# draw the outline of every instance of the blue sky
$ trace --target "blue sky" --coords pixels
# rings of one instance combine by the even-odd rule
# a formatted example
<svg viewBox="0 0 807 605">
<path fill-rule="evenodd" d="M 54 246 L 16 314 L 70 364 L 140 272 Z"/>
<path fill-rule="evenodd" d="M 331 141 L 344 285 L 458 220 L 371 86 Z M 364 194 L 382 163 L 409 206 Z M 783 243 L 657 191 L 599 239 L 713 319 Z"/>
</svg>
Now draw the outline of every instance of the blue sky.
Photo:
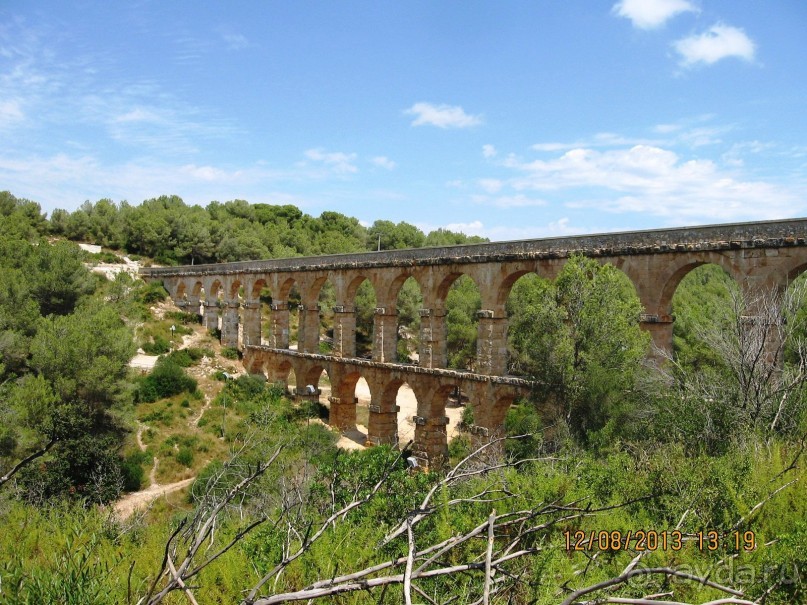
<svg viewBox="0 0 807 605">
<path fill-rule="evenodd" d="M 411 222 L 426 230 L 445 226 L 496 240 L 801 216 L 807 215 L 807 3 L 802 0 L 634 0 L 496 1 L 188 2 L 72 2 L 4 0 L 0 10 L 0 188 L 39 202 L 47 211 L 105 197 L 137 203 L 160 194 L 177 194 L 190 204 L 243 199 L 253 202 L 294 203 L 313 215 L 334 209 L 369 223 L 377 219 Z"/>
</svg>

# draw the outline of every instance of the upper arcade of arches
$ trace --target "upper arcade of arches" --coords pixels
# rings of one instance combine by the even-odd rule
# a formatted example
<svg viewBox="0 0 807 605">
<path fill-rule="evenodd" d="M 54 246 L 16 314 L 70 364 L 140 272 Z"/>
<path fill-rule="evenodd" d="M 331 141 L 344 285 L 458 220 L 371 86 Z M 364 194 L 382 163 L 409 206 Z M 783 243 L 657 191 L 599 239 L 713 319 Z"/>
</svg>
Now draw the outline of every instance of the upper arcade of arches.
<svg viewBox="0 0 807 605">
<path fill-rule="evenodd" d="M 656 347 L 671 348 L 672 336 L 671 298 L 680 280 L 695 267 L 709 262 L 723 267 L 742 287 L 761 285 L 782 288 L 807 266 L 807 219 L 787 220 L 492 243 L 178 267 L 143 268 L 140 273 L 146 280 L 161 280 L 175 302 L 194 303 L 204 291 L 206 323 L 215 328 L 220 311 L 223 338 L 226 333 L 228 343 L 260 344 L 260 292 L 264 289 L 272 293 L 274 324 L 271 347 L 289 348 L 288 300 L 293 285 L 301 297 L 298 351 L 315 352 L 319 349 L 319 294 L 326 282 L 333 284 L 333 304 L 325 312 L 335 312 L 334 354 L 339 357 L 355 357 L 355 298 L 360 285 L 368 281 L 375 293 L 372 357 L 377 361 L 395 361 L 398 324 L 394 306 L 403 283 L 410 278 L 417 282 L 422 298 L 418 363 L 429 368 L 446 367 L 446 335 L 445 302 L 450 286 L 463 274 L 478 286 L 481 303 L 478 313 L 478 345 L 474 370 L 497 376 L 505 372 L 507 320 L 505 305 L 514 283 L 522 276 L 532 273 L 554 280 L 569 257 L 577 253 L 614 265 L 630 278 L 645 309 L 642 326 L 652 333 Z"/>
</svg>

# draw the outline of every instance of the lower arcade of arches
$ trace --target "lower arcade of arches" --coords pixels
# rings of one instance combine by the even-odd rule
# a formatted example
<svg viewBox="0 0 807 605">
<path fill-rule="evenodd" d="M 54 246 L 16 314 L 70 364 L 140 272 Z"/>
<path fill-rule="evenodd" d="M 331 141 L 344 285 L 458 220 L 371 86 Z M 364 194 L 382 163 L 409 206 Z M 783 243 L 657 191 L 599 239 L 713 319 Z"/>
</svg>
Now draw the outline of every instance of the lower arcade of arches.
<svg viewBox="0 0 807 605">
<path fill-rule="evenodd" d="M 424 465 L 439 465 L 447 458 L 448 447 L 446 406 L 451 396 L 461 393 L 466 396 L 473 413 L 473 430 L 491 435 L 499 433 L 502 429 L 506 412 L 516 397 L 529 393 L 529 382 L 511 377 L 494 377 L 449 370 L 435 370 L 420 367 L 274 349 L 249 345 L 245 348 L 244 365 L 250 373 L 265 375 L 269 381 L 284 384 L 296 398 L 320 399 L 319 381 L 324 371 L 328 375 L 331 385 L 329 424 L 344 433 L 355 432 L 357 413 L 356 384 L 363 378 L 369 387 L 370 399 L 366 441 L 368 445 L 390 444 L 404 446 L 399 441 L 399 408 L 395 400 L 402 385 L 407 384 L 412 390 L 417 401 L 416 412 L 411 419 L 414 425 L 413 454 Z M 291 376 L 296 384 L 288 384 Z"/>
</svg>

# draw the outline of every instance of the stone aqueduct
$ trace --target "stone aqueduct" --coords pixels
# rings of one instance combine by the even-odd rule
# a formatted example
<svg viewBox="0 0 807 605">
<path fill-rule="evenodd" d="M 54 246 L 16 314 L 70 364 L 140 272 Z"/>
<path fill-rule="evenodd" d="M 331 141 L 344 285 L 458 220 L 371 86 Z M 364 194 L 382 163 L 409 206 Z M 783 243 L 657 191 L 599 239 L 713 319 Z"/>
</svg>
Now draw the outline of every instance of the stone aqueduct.
<svg viewBox="0 0 807 605">
<path fill-rule="evenodd" d="M 683 276 L 696 267 L 709 262 L 720 266 L 743 287 L 784 288 L 807 267 L 807 219 L 787 220 L 429 248 L 176 267 L 146 268 L 141 271 L 143 279 L 162 282 L 177 306 L 200 313 L 207 328 L 220 327 L 223 345 L 243 347 L 245 368 L 286 384 L 293 369 L 298 393 L 304 393 L 307 385 L 317 385 L 323 370 L 328 373 L 332 386 L 330 425 L 346 430 L 356 425 L 355 383 L 363 376 L 372 391 L 367 441 L 374 444 L 397 442 L 396 391 L 406 381 L 418 399 L 414 451 L 428 462 L 447 453 L 445 406 L 449 393 L 458 387 L 468 395 L 479 430 L 500 429 L 508 406 L 529 388 L 529 382 L 506 375 L 507 316 L 504 306 L 514 282 L 530 272 L 553 280 L 571 254 L 580 253 L 617 266 L 631 280 L 646 311 L 639 320 L 657 348 L 672 349 L 672 297 Z M 446 369 L 446 297 L 451 284 L 463 274 L 473 278 L 481 293 L 475 373 Z M 422 295 L 419 365 L 395 364 L 397 336 L 396 300 L 403 283 L 412 276 L 419 284 Z M 377 299 L 372 360 L 356 358 L 355 294 L 365 279 L 373 285 Z M 328 279 L 335 288 L 333 351 L 329 355 L 319 354 L 320 290 Z M 289 294 L 295 284 L 300 294 L 298 350 L 289 349 Z M 261 335 L 261 290 L 271 291 L 270 330 Z"/>
</svg>

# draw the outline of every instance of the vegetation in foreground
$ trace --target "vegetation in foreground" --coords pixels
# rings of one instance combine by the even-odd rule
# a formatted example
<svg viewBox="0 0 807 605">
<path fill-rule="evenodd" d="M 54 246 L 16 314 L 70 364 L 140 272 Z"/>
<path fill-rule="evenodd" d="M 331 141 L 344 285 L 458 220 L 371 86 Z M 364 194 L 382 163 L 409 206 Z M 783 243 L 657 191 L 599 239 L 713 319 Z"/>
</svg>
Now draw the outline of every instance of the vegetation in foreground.
<svg viewBox="0 0 807 605">
<path fill-rule="evenodd" d="M 804 603 L 807 538 L 804 456 L 807 431 L 804 385 L 805 306 L 799 282 L 781 299 L 747 300 L 716 266 L 691 272 L 676 294 L 676 353 L 661 375 L 642 366 L 646 338 L 637 326 L 638 302 L 620 273 L 582 258 L 571 259 L 558 280 L 520 279 L 513 292 L 511 344 L 513 367 L 541 382 L 534 401 L 513 406 L 506 422 L 511 439 L 485 444 L 466 434 L 451 443 L 453 472 L 412 472 L 397 452 L 384 448 L 349 453 L 335 448 L 333 435 L 284 398 L 281 391 L 253 376 L 225 383 L 201 417 L 194 436 L 175 429 L 202 408 L 190 373 L 205 353 L 168 351 L 153 374 L 135 379 L 125 370 L 136 338 L 159 348 L 164 326 L 149 333 L 147 308 L 161 294 L 125 278 L 107 283 L 88 274 L 76 247 L 28 243 L 53 228 L 28 201 L 1 199 L 0 268 L 0 465 L 0 596 L 8 603 L 284 602 L 317 597 L 344 603 L 465 602 L 540 603 L 644 602 L 650 600 L 697 603 L 733 596 L 735 602 Z M 120 522 L 105 505 L 150 462 L 130 448 L 137 420 L 170 429 L 156 454 L 199 473 L 188 495 L 158 502 L 148 513 Z M 763 349 L 785 360 L 780 371 L 746 362 Z M 751 329 L 741 320 L 749 304 L 774 314 Z M 474 309 L 472 291 L 461 284 L 455 290 L 457 309 Z M 470 338 L 459 319 L 454 324 L 458 356 Z"/>
</svg>

